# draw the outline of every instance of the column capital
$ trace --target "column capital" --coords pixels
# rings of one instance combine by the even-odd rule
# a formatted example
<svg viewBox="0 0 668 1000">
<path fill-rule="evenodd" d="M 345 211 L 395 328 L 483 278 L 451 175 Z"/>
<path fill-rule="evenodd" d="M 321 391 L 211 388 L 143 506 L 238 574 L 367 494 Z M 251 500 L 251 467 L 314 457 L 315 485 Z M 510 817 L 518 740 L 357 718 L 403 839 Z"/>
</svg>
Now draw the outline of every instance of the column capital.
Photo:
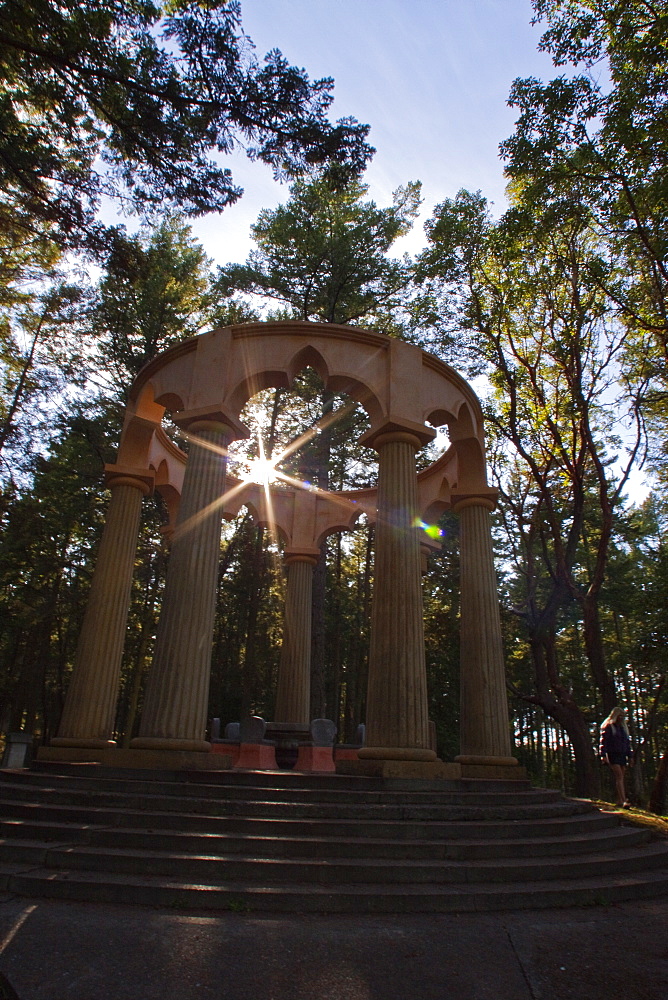
<svg viewBox="0 0 668 1000">
<path fill-rule="evenodd" d="M 155 483 L 155 473 L 151 470 L 134 468 L 122 465 L 106 464 L 104 468 L 104 481 L 106 487 L 112 489 L 116 486 L 127 485 L 137 488 L 144 496 L 152 495 Z"/>
<path fill-rule="evenodd" d="M 436 435 L 436 431 L 432 428 L 425 425 L 409 421 L 389 417 L 380 425 L 373 428 L 361 436 L 358 440 L 361 445 L 379 450 L 383 445 L 394 441 L 407 442 L 418 450 L 431 441 Z"/>
<path fill-rule="evenodd" d="M 293 563 L 300 562 L 308 563 L 313 566 L 317 565 L 320 555 L 320 550 L 316 548 L 309 548 L 305 549 L 286 549 L 284 553 L 283 560 L 287 567 Z"/>
<path fill-rule="evenodd" d="M 474 493 L 453 493 L 451 497 L 452 510 L 457 513 L 468 507 L 475 506 L 483 507 L 489 511 L 493 511 L 496 507 L 498 499 L 498 489 L 491 487 Z"/>
<path fill-rule="evenodd" d="M 227 411 L 220 405 L 219 407 L 203 407 L 175 412 L 173 416 L 174 422 L 183 430 L 196 434 L 198 430 L 215 430 L 228 433 L 231 440 L 244 439 L 250 437 L 250 431 L 237 417 Z"/>
</svg>

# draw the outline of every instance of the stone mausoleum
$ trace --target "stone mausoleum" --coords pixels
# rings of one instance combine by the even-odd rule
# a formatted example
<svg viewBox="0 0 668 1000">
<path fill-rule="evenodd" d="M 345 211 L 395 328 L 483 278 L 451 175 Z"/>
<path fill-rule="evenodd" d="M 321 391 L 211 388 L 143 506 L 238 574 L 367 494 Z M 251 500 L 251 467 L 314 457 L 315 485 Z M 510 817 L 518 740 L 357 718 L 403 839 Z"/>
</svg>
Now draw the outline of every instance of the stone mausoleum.
<svg viewBox="0 0 668 1000">
<path fill-rule="evenodd" d="M 337 770 L 380 777 L 437 778 L 523 776 L 511 751 L 497 590 L 489 523 L 497 492 L 487 485 L 482 413 L 474 391 L 453 369 L 423 350 L 378 333 L 328 324 L 282 322 L 247 324 L 214 330 L 169 349 L 144 367 L 131 388 L 117 460 L 104 471 L 111 498 L 73 672 L 58 736 L 38 755 L 46 760 L 97 761 L 124 767 L 224 768 L 226 757 L 213 753 L 207 738 L 209 676 L 222 521 L 246 505 L 259 523 L 273 523 L 282 540 L 287 579 L 284 633 L 273 723 L 298 729 L 309 725 L 311 594 L 313 572 L 323 540 L 332 532 L 351 528 L 362 513 L 377 524 L 365 741 L 355 760 L 340 761 Z M 308 365 L 316 370 L 329 390 L 355 399 L 367 412 L 370 428 L 359 442 L 377 453 L 378 479 L 376 489 L 337 494 L 305 489 L 268 488 L 232 479 L 227 470 L 227 446 L 249 434 L 239 417 L 247 401 L 263 388 L 291 386 L 296 375 Z M 461 539 L 461 712 L 460 753 L 453 763 L 440 761 L 429 740 L 420 565 L 430 541 L 417 525 L 435 519 L 447 508 L 459 514 Z M 171 549 L 154 655 L 147 680 L 139 735 L 123 750 L 112 739 L 142 501 L 155 489 L 163 495 L 170 515 Z M 417 474 L 415 456 L 443 425 L 447 430 L 450 446 L 431 466 Z M 161 426 L 166 409 L 189 439 L 188 456 L 171 441 Z"/>
</svg>

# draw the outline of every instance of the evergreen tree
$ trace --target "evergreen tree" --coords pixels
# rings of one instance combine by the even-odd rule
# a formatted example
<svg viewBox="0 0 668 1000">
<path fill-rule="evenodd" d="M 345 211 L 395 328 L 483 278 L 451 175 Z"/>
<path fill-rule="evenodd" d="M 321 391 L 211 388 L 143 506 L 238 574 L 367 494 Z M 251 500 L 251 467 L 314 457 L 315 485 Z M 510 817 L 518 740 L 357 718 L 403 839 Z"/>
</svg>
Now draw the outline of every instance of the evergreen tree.
<svg viewBox="0 0 668 1000">
<path fill-rule="evenodd" d="M 338 177 L 361 170 L 372 151 L 365 141 L 369 129 L 348 118 L 331 125 L 326 114 L 332 100 L 332 79 L 311 82 L 305 72 L 291 65 L 274 49 L 259 63 L 241 25 L 241 5 L 233 0 L 218 0 L 204 4 L 191 0 L 158 5 L 148 0 L 104 0 L 96 3 L 3 0 L 0 6 L 0 229 L 34 236 L 46 228 L 61 245 L 79 249 L 83 243 L 96 250 L 104 243 L 104 228 L 95 215 L 103 197 L 110 197 L 137 212 L 178 211 L 193 215 L 222 210 L 243 193 L 220 158 L 241 144 L 251 158 L 270 164 L 278 176 L 288 176 L 316 165 L 330 164 Z"/>
<path fill-rule="evenodd" d="M 392 313 L 403 305 L 411 279 L 409 262 L 388 257 L 395 241 L 410 230 L 420 205 L 420 183 L 410 183 L 395 192 L 392 206 L 380 209 L 374 202 L 363 200 L 369 188 L 357 180 L 341 188 L 333 187 L 326 177 L 312 182 L 298 182 L 292 186 L 290 201 L 276 209 L 263 211 L 250 231 L 256 244 L 245 265 L 229 265 L 220 269 L 217 287 L 223 295 L 240 291 L 278 302 L 295 319 L 355 325 L 395 333 L 397 320 Z"/>
</svg>

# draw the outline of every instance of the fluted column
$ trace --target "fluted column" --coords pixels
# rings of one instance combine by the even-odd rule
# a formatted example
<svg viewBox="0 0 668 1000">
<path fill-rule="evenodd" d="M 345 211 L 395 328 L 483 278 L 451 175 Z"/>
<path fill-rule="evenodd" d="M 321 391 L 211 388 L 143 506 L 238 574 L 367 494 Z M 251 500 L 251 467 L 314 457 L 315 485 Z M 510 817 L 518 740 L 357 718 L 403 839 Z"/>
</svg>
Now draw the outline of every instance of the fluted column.
<svg viewBox="0 0 668 1000">
<path fill-rule="evenodd" d="M 202 419 L 189 425 L 190 446 L 176 528 L 174 534 L 153 660 L 147 682 L 139 734 L 130 744 L 134 748 L 206 751 L 211 746 L 204 738 L 207 720 L 210 665 L 220 550 L 222 506 L 219 502 L 225 491 L 227 446 L 233 435 L 231 427 L 217 421 Z"/>
<path fill-rule="evenodd" d="M 289 723 L 308 724 L 310 720 L 310 672 L 313 569 L 317 561 L 312 555 L 286 555 L 287 577 L 282 648 L 279 668 L 274 721 L 278 723 Z"/>
<path fill-rule="evenodd" d="M 417 526 L 417 482 L 415 466 L 415 453 L 422 443 L 417 435 L 399 431 L 390 431 L 375 438 L 372 445 L 377 449 L 379 466 L 373 598 L 366 722 L 366 746 L 359 751 L 359 759 L 431 761 L 437 758 L 430 746 L 423 625 L 420 540 Z"/>
<path fill-rule="evenodd" d="M 457 762 L 476 764 L 517 764 L 511 752 L 504 658 L 499 610 L 497 582 L 493 557 L 490 515 L 495 503 L 489 498 L 470 496 L 456 502 L 453 509 L 460 515 L 461 691 L 460 756 L 456 757 Z"/>
<path fill-rule="evenodd" d="M 151 473 L 141 476 L 114 473 L 110 469 L 107 481 L 111 496 L 98 554 L 88 602 L 79 639 L 73 672 L 57 737 L 51 740 L 51 745 L 96 748 L 116 745 L 112 739 L 126 630 L 142 500 L 151 490 Z"/>
</svg>

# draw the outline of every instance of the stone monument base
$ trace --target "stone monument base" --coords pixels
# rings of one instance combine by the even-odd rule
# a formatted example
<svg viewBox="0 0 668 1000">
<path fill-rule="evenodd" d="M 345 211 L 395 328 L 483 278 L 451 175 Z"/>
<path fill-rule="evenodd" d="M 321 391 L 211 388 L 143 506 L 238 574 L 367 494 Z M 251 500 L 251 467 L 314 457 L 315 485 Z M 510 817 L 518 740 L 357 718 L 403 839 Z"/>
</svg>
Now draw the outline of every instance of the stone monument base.
<svg viewBox="0 0 668 1000">
<path fill-rule="evenodd" d="M 115 768 L 173 770 L 229 770 L 232 764 L 232 757 L 223 753 L 209 753 L 193 751 L 169 750 L 129 749 L 115 747 L 95 748 L 50 746 L 38 748 L 36 756 L 37 761 L 51 761 L 65 763 L 92 763 Z"/>
<path fill-rule="evenodd" d="M 255 743 L 240 743 L 239 749 L 239 753 L 234 762 L 234 769 L 249 770 L 268 770 L 272 771 L 277 770 L 276 754 L 274 746 L 263 742 Z"/>
<path fill-rule="evenodd" d="M 515 762 L 495 764 L 489 763 L 471 763 L 432 761 L 365 759 L 356 760 L 336 758 L 336 772 L 340 774 L 356 775 L 372 777 L 410 779 L 434 781 L 443 780 L 453 781 L 474 779 L 479 780 L 514 780 L 521 781 L 527 779 L 526 769 Z"/>
<path fill-rule="evenodd" d="M 308 773 L 328 773 L 335 772 L 336 768 L 335 766 L 332 747 L 314 746 L 305 746 L 303 745 L 299 747 L 297 760 L 293 770 L 297 772 Z"/>
<path fill-rule="evenodd" d="M 341 774 L 384 778 L 413 779 L 433 781 L 438 780 L 455 780 L 461 777 L 460 765 L 445 763 L 439 760 L 426 761 L 399 759 L 337 759 L 335 765 L 336 773 Z"/>
</svg>

